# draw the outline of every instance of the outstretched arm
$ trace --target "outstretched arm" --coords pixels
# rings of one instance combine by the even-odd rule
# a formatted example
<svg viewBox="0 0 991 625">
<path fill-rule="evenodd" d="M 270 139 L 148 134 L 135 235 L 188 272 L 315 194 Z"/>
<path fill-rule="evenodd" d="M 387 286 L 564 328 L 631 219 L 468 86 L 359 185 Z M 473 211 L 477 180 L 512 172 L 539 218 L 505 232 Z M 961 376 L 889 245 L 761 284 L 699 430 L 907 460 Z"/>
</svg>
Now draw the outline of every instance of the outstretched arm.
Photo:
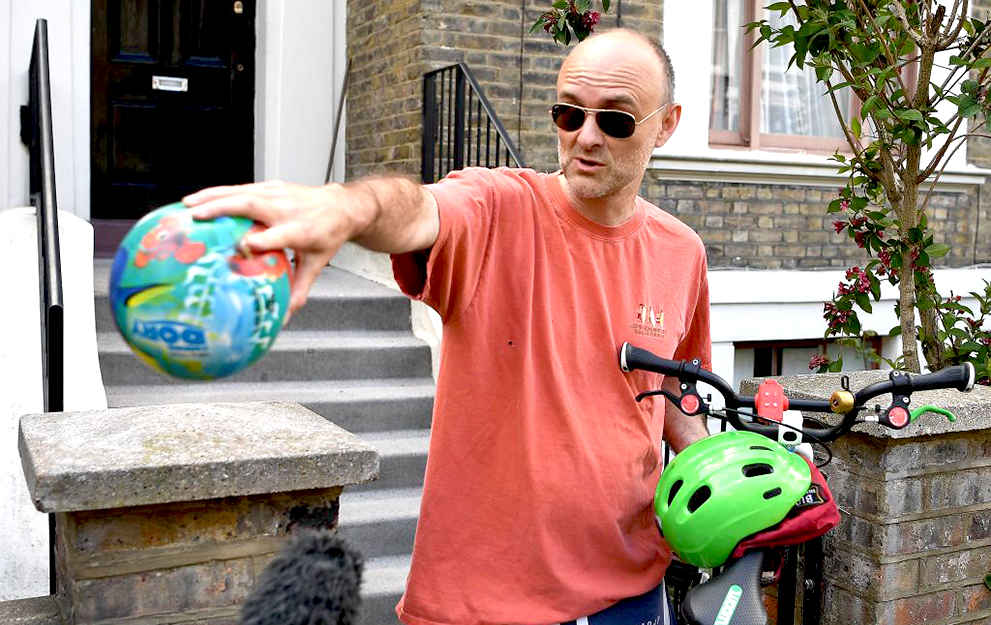
<svg viewBox="0 0 991 625">
<path fill-rule="evenodd" d="M 440 225 L 437 205 L 433 195 L 420 185 L 402 177 L 372 177 L 343 185 L 332 184 L 321 187 L 311 187 L 274 181 L 206 189 L 184 198 L 185 204 L 194 210 L 194 218 L 210 219 L 223 215 L 243 216 L 268 225 L 267 229 L 244 238 L 242 245 L 252 252 L 289 248 L 295 250 L 297 267 L 289 310 L 296 311 L 305 304 L 309 291 L 320 272 L 346 241 L 353 241 L 371 250 L 392 253 L 400 253 L 430 248 L 436 241 Z"/>
</svg>

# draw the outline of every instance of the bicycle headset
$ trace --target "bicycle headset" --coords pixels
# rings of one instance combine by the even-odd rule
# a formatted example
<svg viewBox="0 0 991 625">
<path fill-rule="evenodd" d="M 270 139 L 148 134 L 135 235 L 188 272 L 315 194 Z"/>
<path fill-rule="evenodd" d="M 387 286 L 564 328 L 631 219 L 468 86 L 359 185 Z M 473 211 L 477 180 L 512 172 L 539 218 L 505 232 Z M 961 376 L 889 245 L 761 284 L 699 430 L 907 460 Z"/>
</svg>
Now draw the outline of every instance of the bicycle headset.
<svg viewBox="0 0 991 625">
<path fill-rule="evenodd" d="M 723 565 L 741 540 L 778 525 L 806 493 L 812 480 L 810 467 L 804 459 L 773 440 L 752 432 L 730 431 L 707 437 L 692 444 L 675 457 L 663 472 L 655 493 L 654 508 L 665 540 L 683 561 L 701 568 L 711 568 Z"/>
</svg>

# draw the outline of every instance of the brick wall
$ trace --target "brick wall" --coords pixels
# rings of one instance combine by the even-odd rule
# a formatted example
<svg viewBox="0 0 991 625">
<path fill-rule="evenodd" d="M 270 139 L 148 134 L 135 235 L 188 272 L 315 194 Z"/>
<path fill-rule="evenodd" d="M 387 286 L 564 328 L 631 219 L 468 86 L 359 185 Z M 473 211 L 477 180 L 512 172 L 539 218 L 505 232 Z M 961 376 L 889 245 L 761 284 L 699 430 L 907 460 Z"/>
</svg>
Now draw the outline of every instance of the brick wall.
<svg viewBox="0 0 991 625">
<path fill-rule="evenodd" d="M 823 625 L 862 623 L 893 625 L 924 622 L 947 623 L 987 623 L 991 618 L 991 596 L 983 581 L 991 568 L 991 439 L 986 431 L 883 441 L 857 434 L 849 435 L 834 445 L 835 459 L 825 472 L 843 514 L 841 524 L 826 537 L 825 573 L 827 588 Z"/>
<path fill-rule="evenodd" d="M 676 182 L 660 180 L 649 169 L 640 193 L 697 231 L 706 245 L 709 263 L 713 267 L 743 267 L 763 269 L 793 269 L 842 268 L 865 263 L 868 258 L 846 233 L 837 234 L 831 224 L 841 216 L 825 213 L 829 202 L 836 198 L 837 189 L 816 187 L 738 184 L 715 182 Z M 968 193 L 952 192 L 934 194 L 930 201 L 930 223 L 937 242 L 944 242 L 952 246 L 950 254 L 936 263 L 956 267 L 991 261 L 991 247 L 988 235 L 991 225 L 986 215 L 977 215 L 977 190 Z"/>
</svg>

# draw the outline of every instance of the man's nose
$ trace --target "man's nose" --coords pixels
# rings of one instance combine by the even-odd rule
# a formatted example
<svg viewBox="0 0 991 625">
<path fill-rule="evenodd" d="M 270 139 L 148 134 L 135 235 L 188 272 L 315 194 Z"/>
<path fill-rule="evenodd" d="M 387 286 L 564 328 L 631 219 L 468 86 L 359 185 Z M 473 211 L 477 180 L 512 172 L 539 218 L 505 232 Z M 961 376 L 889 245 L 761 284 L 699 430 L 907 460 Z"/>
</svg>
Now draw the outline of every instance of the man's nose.
<svg viewBox="0 0 991 625">
<path fill-rule="evenodd" d="M 604 141 L 604 135 L 599 127 L 594 113 L 587 113 L 583 124 L 578 133 L 577 142 L 585 149 L 601 145 Z"/>
</svg>

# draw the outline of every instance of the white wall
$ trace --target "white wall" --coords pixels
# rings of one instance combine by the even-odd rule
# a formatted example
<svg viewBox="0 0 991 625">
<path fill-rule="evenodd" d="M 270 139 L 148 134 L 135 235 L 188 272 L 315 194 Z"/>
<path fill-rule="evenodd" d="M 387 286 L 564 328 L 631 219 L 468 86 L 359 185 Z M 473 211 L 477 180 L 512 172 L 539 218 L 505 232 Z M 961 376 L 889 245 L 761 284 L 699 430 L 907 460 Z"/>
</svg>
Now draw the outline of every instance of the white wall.
<svg viewBox="0 0 991 625">
<path fill-rule="evenodd" d="M 0 600 L 48 595 L 48 516 L 35 510 L 28 493 L 18 451 L 18 423 L 21 415 L 43 412 L 43 401 L 36 220 L 33 208 L 0 209 L 0 266 L 19 268 L 2 276 L 8 298 L 0 311 L 0 327 L 17 331 L 4 333 L 0 346 L 0 500 L 0 535 L 3 539 L 0 555 Z M 63 272 L 64 336 L 64 406 L 66 410 L 106 409 L 107 402 L 99 367 L 96 342 L 93 279 L 93 229 L 89 223 L 67 212 L 59 211 L 59 231 Z"/>
<path fill-rule="evenodd" d="M 324 184 L 336 116 L 346 65 L 346 2 L 342 0 L 262 0 L 258 16 L 256 126 L 256 179 L 275 179 L 308 184 Z M 344 163 L 344 120 L 342 116 L 332 180 L 343 181 Z"/>
<path fill-rule="evenodd" d="M 59 207 L 84 218 L 89 217 L 89 184 L 90 0 L 0 0 L 0 64 L 0 209 L 28 204 L 29 184 L 28 180 L 29 164 L 27 148 L 20 142 L 19 108 L 28 102 L 28 72 L 36 19 L 45 18 L 48 23 L 57 191 Z"/>
</svg>

